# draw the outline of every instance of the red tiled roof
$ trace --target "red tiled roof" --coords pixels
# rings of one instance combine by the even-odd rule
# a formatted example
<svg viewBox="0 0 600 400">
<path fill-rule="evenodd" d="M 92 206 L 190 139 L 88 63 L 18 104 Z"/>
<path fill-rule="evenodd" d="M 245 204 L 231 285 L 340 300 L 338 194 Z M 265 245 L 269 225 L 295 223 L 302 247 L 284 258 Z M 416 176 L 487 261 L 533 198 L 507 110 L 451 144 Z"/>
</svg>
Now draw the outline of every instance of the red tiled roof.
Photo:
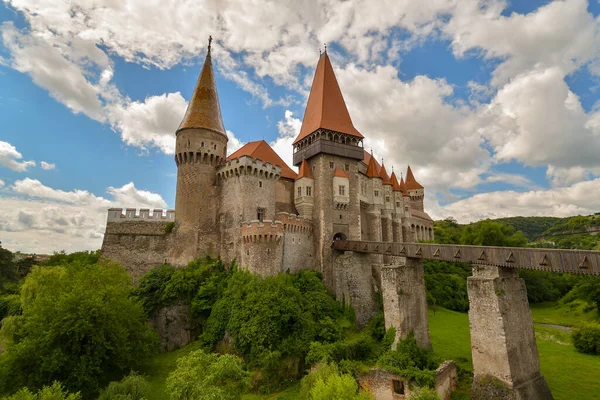
<svg viewBox="0 0 600 400">
<path fill-rule="evenodd" d="M 416 189 L 423 189 L 424 187 L 419 183 L 415 179 L 411 169 L 409 165 L 407 171 L 406 188 L 407 190 Z"/>
<path fill-rule="evenodd" d="M 379 173 L 380 168 L 377 167 L 379 167 L 374 157 L 370 156 L 368 164 L 367 173 L 366 171 L 367 176 L 372 178 L 375 177 L 381 177 Z"/>
<path fill-rule="evenodd" d="M 285 163 L 269 145 L 265 140 L 259 140 L 261 141 L 250 142 L 245 145 L 229 156 L 227 158 L 228 161 L 245 156 L 249 156 L 281 167 L 282 171 L 281 175 L 283 178 L 296 179 L 297 174 Z"/>
<path fill-rule="evenodd" d="M 297 174 L 296 180 L 300 179 L 301 178 L 307 178 L 314 179 L 311 171 L 306 160 L 303 160 L 300 166 L 298 176 Z"/>
<path fill-rule="evenodd" d="M 407 191 L 403 177 L 401 177 L 401 182 L 400 180 L 399 187 L 400 189 L 403 194 L 403 196 L 409 196 L 408 191 Z"/>
<path fill-rule="evenodd" d="M 386 170 L 384 165 L 382 161 L 382 165 L 380 171 L 380 176 L 382 179 L 382 183 L 385 185 L 392 185 L 392 184 Z"/>
<path fill-rule="evenodd" d="M 343 133 L 361 138 L 364 136 L 355 128 L 353 124 L 344 100 L 327 53 L 325 52 L 320 58 L 315 73 L 305 112 L 300 132 L 294 142 L 294 144 L 317 130 L 321 128 Z"/>
<path fill-rule="evenodd" d="M 334 177 L 338 177 L 349 178 L 348 174 L 344 171 L 338 168 L 336 168 L 334 172 Z"/>
<path fill-rule="evenodd" d="M 390 179 L 394 191 L 401 191 L 399 183 L 395 174 L 395 172 L 392 172 Z"/>
</svg>

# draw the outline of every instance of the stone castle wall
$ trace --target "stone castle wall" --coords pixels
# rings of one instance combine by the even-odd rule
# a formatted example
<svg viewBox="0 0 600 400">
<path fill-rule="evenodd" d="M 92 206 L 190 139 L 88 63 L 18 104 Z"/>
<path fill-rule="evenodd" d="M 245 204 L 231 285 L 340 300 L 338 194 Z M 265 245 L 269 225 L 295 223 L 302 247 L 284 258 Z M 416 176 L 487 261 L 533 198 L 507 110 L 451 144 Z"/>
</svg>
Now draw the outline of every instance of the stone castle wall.
<svg viewBox="0 0 600 400">
<path fill-rule="evenodd" d="M 314 269 L 314 248 L 312 223 L 309 219 L 286 213 L 278 213 L 276 219 L 284 224 L 284 236 L 283 259 L 282 270 L 294 273 L 304 269 Z"/>
<path fill-rule="evenodd" d="M 275 188 L 275 209 L 277 213 L 282 212 L 293 214 L 299 214 L 294 205 L 294 181 L 290 179 L 281 178 L 276 181 Z"/>
<path fill-rule="evenodd" d="M 142 209 L 139 214 L 135 214 L 135 209 L 127 209 L 124 215 L 120 209 L 110 209 L 105 233 L 101 250 L 100 256 L 122 264 L 132 276 L 136 280 L 147 271 L 171 261 L 171 254 L 173 242 L 173 233 L 166 233 L 167 224 L 174 221 L 174 212 L 170 209 L 164 217 L 161 209 L 156 211 L 150 216 L 148 210 Z"/>
<path fill-rule="evenodd" d="M 276 275 L 281 271 L 283 260 L 284 234 L 284 224 L 280 221 L 265 220 L 264 222 L 256 221 L 242 224 L 241 232 L 242 238 L 242 252 L 240 264 L 242 268 L 262 276 L 269 276 Z"/>
</svg>

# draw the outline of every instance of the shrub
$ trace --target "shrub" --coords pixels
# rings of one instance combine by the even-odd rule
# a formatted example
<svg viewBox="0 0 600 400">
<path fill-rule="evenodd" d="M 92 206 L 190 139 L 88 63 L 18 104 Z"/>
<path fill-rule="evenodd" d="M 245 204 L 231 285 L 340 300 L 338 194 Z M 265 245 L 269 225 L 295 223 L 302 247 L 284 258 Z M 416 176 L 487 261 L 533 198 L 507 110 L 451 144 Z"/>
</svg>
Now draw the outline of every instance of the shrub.
<svg viewBox="0 0 600 400">
<path fill-rule="evenodd" d="M 184 357 L 178 359 L 176 368 L 167 378 L 166 386 L 172 400 L 211 400 L 216 399 L 220 400 L 239 399 L 242 394 L 249 389 L 250 385 L 249 373 L 242 368 L 243 362 L 240 358 L 233 355 L 219 355 L 212 353 L 208 354 L 201 350 L 197 350 Z"/>
<path fill-rule="evenodd" d="M 51 386 L 45 386 L 35 394 L 26 388 L 21 389 L 15 394 L 9 397 L 5 398 L 5 400 L 81 400 L 81 395 L 78 393 L 71 394 L 65 391 L 62 385 L 58 382 L 54 382 Z"/>
<path fill-rule="evenodd" d="M 436 391 L 432 389 L 428 388 L 419 388 L 408 397 L 408 400 L 438 400 L 440 399 Z"/>
<path fill-rule="evenodd" d="M 297 398 L 316 400 L 326 400 L 330 399 L 347 400 L 359 400 L 372 398 L 367 393 L 360 391 L 357 383 L 354 377 L 349 374 L 341 374 L 339 370 L 335 364 L 319 363 L 315 369 L 302 379 L 301 384 L 301 388 Z"/>
<path fill-rule="evenodd" d="M 22 314 L 9 317 L 11 323 L 3 324 L 0 334 L 7 339 L 6 351 L 0 358 L 0 393 L 13 391 L 22 387 L 39 388 L 59 379 L 69 391 L 81 391 L 86 398 L 96 394 L 101 384 L 108 376 L 128 371 L 154 350 L 157 340 L 155 332 L 149 327 L 141 304 L 131 296 L 133 288 L 130 277 L 123 268 L 115 264 L 97 265 L 70 264 L 56 267 L 36 267 L 27 277 L 21 289 L 21 300 Z"/>
<path fill-rule="evenodd" d="M 421 349 L 416 343 L 413 337 L 410 337 L 405 340 L 399 340 L 396 349 L 388 351 L 381 356 L 377 362 L 378 366 L 385 369 L 406 379 L 410 382 L 414 381 L 418 387 L 433 387 L 435 383 L 435 370 L 439 364 L 439 359 L 431 352 Z"/>
<path fill-rule="evenodd" d="M 142 376 L 132 371 L 130 374 L 118 382 L 111 382 L 102 392 L 98 400 L 144 400 L 150 393 L 150 383 Z"/>
<path fill-rule="evenodd" d="M 580 352 L 590 354 L 600 354 L 600 324 L 588 323 L 590 324 L 585 324 L 577 328 L 572 331 L 572 338 L 575 348 Z"/>
<path fill-rule="evenodd" d="M 172 222 L 168 222 L 165 226 L 165 234 L 170 234 L 173 230 L 175 227 L 175 222 L 171 221 Z"/>
</svg>

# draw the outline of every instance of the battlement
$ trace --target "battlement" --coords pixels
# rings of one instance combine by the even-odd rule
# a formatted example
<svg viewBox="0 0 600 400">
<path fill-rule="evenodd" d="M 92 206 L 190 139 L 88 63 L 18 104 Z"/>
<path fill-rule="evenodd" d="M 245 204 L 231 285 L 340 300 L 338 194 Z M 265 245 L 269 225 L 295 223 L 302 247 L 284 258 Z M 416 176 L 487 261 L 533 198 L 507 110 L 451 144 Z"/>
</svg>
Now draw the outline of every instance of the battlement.
<svg viewBox="0 0 600 400">
<path fill-rule="evenodd" d="M 279 212 L 276 216 L 276 221 L 282 222 L 284 225 L 284 231 L 289 232 L 295 232 L 311 235 L 313 227 L 311 219 L 301 216 L 295 214 L 291 214 L 286 212 Z"/>
<path fill-rule="evenodd" d="M 108 213 L 107 222 L 110 223 L 132 221 L 164 222 L 175 221 L 175 210 L 154 209 L 150 215 L 150 209 L 140 209 L 138 214 L 136 212 L 136 208 L 126 208 L 124 214 L 122 208 L 109 208 Z M 165 215 L 162 211 L 166 211 Z"/>
<path fill-rule="evenodd" d="M 244 155 L 238 158 L 233 159 L 220 166 L 217 172 L 217 177 L 220 179 L 227 179 L 233 177 L 244 175 L 252 175 L 267 179 L 277 180 L 281 175 L 281 167 L 267 162 L 265 162 L 260 159 Z"/>
<path fill-rule="evenodd" d="M 178 152 L 174 157 L 176 165 L 179 166 L 185 164 L 197 164 L 218 165 L 223 164 L 224 158 L 214 153 L 208 148 L 205 149 L 207 150 L 201 149 L 195 152 Z M 204 142 L 201 143 L 204 145 Z"/>
<path fill-rule="evenodd" d="M 248 222 L 243 222 L 241 229 L 242 236 L 244 243 L 253 243 L 270 242 L 281 243 L 284 235 L 284 226 L 283 222 L 279 221 L 264 220 L 264 221 L 253 220 Z"/>
</svg>

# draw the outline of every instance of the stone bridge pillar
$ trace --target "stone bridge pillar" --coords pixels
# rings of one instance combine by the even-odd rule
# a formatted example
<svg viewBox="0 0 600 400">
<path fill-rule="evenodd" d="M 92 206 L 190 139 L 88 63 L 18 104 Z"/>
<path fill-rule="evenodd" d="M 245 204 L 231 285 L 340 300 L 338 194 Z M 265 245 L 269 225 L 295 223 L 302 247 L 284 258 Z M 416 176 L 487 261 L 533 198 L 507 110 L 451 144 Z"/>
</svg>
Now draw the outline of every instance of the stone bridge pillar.
<svg viewBox="0 0 600 400">
<path fill-rule="evenodd" d="M 390 210 L 382 210 L 381 214 L 382 236 L 382 242 L 393 242 L 393 229 L 392 214 Z M 384 255 L 383 258 L 383 264 L 390 264 L 393 262 L 392 257 L 394 256 Z"/>
<path fill-rule="evenodd" d="M 468 292 L 470 304 L 469 316 L 474 377 L 471 399 L 475 400 L 492 398 L 518 400 L 546 400 L 553 399 L 547 383 L 540 373 L 540 366 L 531 313 L 528 304 L 526 289 L 522 280 L 518 278 L 516 269 L 486 266 L 473 266 L 473 276 L 468 278 Z M 503 383 L 505 387 L 494 382 L 493 377 Z"/>
<path fill-rule="evenodd" d="M 382 228 L 381 211 L 379 208 L 375 208 L 367 212 L 368 224 L 368 235 L 369 241 L 380 242 L 382 241 Z M 374 278 L 376 282 L 380 281 L 381 268 L 383 265 L 383 255 L 379 254 L 371 254 L 372 273 Z"/>
<path fill-rule="evenodd" d="M 386 330 L 393 326 L 396 330 L 396 338 L 392 347 L 395 348 L 399 338 L 406 339 L 412 332 L 418 345 L 422 348 L 431 349 L 431 345 L 428 327 L 428 311 L 425 286 L 423 260 L 414 258 L 397 258 L 394 264 L 383 266 L 381 273 L 381 286 Z"/>
<path fill-rule="evenodd" d="M 336 299 L 347 305 L 351 305 L 355 311 L 356 321 L 356 327 L 363 328 L 373 316 L 378 313 L 378 302 L 371 270 L 371 258 L 369 254 L 356 253 L 347 251 L 342 254 L 338 252 L 334 252 L 334 265 L 335 289 Z"/>
</svg>

